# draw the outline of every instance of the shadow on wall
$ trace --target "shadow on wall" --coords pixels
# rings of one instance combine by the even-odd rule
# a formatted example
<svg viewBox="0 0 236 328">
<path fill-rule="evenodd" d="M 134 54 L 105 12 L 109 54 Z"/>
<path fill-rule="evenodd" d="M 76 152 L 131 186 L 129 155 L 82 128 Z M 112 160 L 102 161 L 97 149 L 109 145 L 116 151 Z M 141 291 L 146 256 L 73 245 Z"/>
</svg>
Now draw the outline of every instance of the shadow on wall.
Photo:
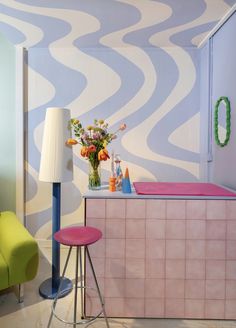
<svg viewBox="0 0 236 328">
<path fill-rule="evenodd" d="M 0 192 L 0 211 L 14 211 L 15 213 L 16 206 L 15 201 L 16 197 L 15 182 L 15 176 L 11 176 L 7 171 L 4 175 L 1 171 L 0 180 L 0 187 L 1 185 Z M 2 171 L 1 166 L 0 169 Z"/>
</svg>

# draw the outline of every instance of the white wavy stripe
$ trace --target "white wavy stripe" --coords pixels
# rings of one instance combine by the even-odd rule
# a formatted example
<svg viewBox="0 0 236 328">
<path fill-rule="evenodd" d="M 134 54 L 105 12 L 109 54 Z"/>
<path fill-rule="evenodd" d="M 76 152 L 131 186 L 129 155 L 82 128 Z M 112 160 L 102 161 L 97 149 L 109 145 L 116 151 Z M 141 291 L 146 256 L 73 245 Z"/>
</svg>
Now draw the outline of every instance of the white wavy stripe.
<svg viewBox="0 0 236 328">
<path fill-rule="evenodd" d="M 50 51 L 54 58 L 61 63 L 66 66 L 74 69 L 78 71 L 83 74 L 86 78 L 87 82 L 86 86 L 78 97 L 66 106 L 71 108 L 74 117 L 85 113 L 102 103 L 116 93 L 119 88 L 120 88 L 121 82 L 119 75 L 115 72 L 107 65 L 75 48 L 71 49 L 65 49 L 51 48 L 50 46 Z"/>
<path fill-rule="evenodd" d="M 79 96 L 66 106 L 74 110 L 74 116 L 80 115 L 90 110 L 101 103 L 106 99 L 110 97 L 119 89 L 121 82 L 117 73 L 115 72 L 108 66 L 96 59 L 82 52 L 73 45 L 74 40 L 84 35 L 97 31 L 100 27 L 100 23 L 97 18 L 84 12 L 65 9 L 47 8 L 27 5 L 18 3 L 14 0 L 2 0 L 7 3 L 7 5 L 26 12 L 35 13 L 60 19 L 67 22 L 71 26 L 71 30 L 67 35 L 56 41 L 50 44 L 49 49 L 53 57 L 59 62 L 65 66 L 78 71 L 86 77 L 87 83 L 86 87 Z"/>
<path fill-rule="evenodd" d="M 207 7 L 203 15 L 192 22 L 157 33 L 152 36 L 149 41 L 155 46 L 156 45 L 165 44 L 167 47 L 162 47 L 174 60 L 179 70 L 179 79 L 174 89 L 166 100 L 157 111 L 143 122 L 130 131 L 126 133 L 121 142 L 128 151 L 143 158 L 147 158 L 149 159 L 183 168 L 198 178 L 199 176 L 199 164 L 175 159 L 167 156 L 160 155 L 152 151 L 147 144 L 147 140 L 149 133 L 158 122 L 163 117 L 185 97 L 190 93 L 195 82 L 196 76 L 195 68 L 189 55 L 184 49 L 178 47 L 169 40 L 171 36 L 176 33 L 210 21 L 218 19 L 221 17 L 223 8 L 227 11 L 228 6 L 221 0 L 217 0 L 217 5 L 210 0 L 206 0 Z M 135 148 L 136 141 L 139 146 Z"/>
<path fill-rule="evenodd" d="M 205 0 L 206 6 L 206 8 L 203 14 L 194 20 L 185 24 L 171 28 L 155 34 L 150 38 L 150 42 L 154 45 L 158 46 L 162 45 L 163 47 L 174 46 L 176 45 L 170 41 L 170 37 L 175 34 L 195 27 L 199 25 L 203 25 L 203 24 L 218 20 L 222 17 L 225 12 L 230 8 L 223 0 Z M 201 41 L 200 39 L 199 42 Z"/>
<path fill-rule="evenodd" d="M 62 216 L 61 219 L 61 226 L 63 227 L 75 224 L 83 223 L 84 219 L 84 202 L 81 202 L 80 206 L 74 211 Z M 74 176 L 73 185 L 74 183 L 78 190 L 79 189 L 81 193 L 84 193 L 87 189 L 88 176 L 81 170 L 76 166 L 74 164 Z M 47 239 L 52 233 L 52 227 L 51 214 L 48 219 L 49 221 L 38 229 L 35 235 L 35 238 L 42 239 Z M 69 195 L 65 195 L 65 197 L 69 197 Z"/>
<path fill-rule="evenodd" d="M 28 201 L 25 202 L 25 214 L 27 215 L 31 215 L 45 210 L 51 207 L 51 198 L 52 200 L 51 193 L 51 185 L 52 184 L 48 183 L 39 182 L 38 177 L 38 172 L 31 166 L 29 162 L 25 161 L 25 166 L 27 173 L 31 175 L 37 185 L 37 188 L 36 193 L 33 198 Z"/>
<path fill-rule="evenodd" d="M 147 0 L 140 2 L 133 0 L 120 0 L 120 2 L 135 6 L 141 12 L 141 18 L 139 22 L 133 25 L 118 31 L 106 35 L 100 39 L 100 43 L 101 43 L 109 47 L 119 44 L 123 45 L 123 47 L 118 47 L 114 50 L 138 67 L 142 72 L 144 76 L 144 83 L 136 95 L 132 99 L 116 112 L 108 117 L 110 124 L 114 124 L 137 110 L 145 104 L 154 92 L 156 86 L 157 80 L 155 69 L 149 57 L 144 50 L 138 47 L 128 44 L 129 46 L 123 41 L 124 36 L 128 33 L 159 23 L 169 18 L 172 12 L 171 8 L 166 5 Z"/>
<path fill-rule="evenodd" d="M 199 153 L 200 149 L 200 128 L 199 130 L 200 124 L 200 112 L 199 112 L 185 122 L 171 133 L 168 139 L 169 142 L 178 147 L 192 152 Z"/>
<path fill-rule="evenodd" d="M 98 20 L 94 17 L 86 13 L 82 12 L 78 10 L 63 9 L 57 8 L 51 8 L 36 6 L 29 5 L 21 3 L 15 0 L 1 0 L 1 3 L 7 6 L 24 12 L 42 15 L 59 19 L 68 23 L 71 27 L 71 29 L 67 35 L 62 37 L 61 39 L 54 42 L 54 46 L 63 39 L 63 47 L 72 46 L 73 41 L 80 36 L 89 33 L 93 32 L 100 28 L 100 24 Z"/>
<path fill-rule="evenodd" d="M 0 13 L 0 21 L 5 23 L 9 25 L 23 33 L 26 38 L 27 39 L 22 42 L 17 44 L 18 46 L 25 47 L 32 47 L 43 39 L 43 31 L 39 28 L 35 26 L 34 25 L 13 17 Z M 7 6 L 7 1 L 6 4 Z"/>
<path fill-rule="evenodd" d="M 185 97 L 190 93 L 194 85 L 196 77 L 195 67 L 189 54 L 180 47 L 163 48 L 175 62 L 179 71 L 179 79 L 170 94 L 164 102 L 156 111 L 140 124 L 131 130 L 128 130 L 122 139 L 123 146 L 131 153 L 139 157 L 178 167 L 186 170 L 198 178 L 199 175 L 199 164 L 181 160 L 175 159 L 171 157 L 158 154 L 152 151 L 149 147 L 147 141 L 149 133 L 162 118 L 168 113 Z"/>
<path fill-rule="evenodd" d="M 52 83 L 51 83 L 45 78 L 40 74 L 34 70 L 29 66 L 28 67 L 28 82 L 29 80 L 28 87 L 28 111 L 43 105 L 47 103 L 54 97 L 55 93 L 55 89 Z"/>
</svg>

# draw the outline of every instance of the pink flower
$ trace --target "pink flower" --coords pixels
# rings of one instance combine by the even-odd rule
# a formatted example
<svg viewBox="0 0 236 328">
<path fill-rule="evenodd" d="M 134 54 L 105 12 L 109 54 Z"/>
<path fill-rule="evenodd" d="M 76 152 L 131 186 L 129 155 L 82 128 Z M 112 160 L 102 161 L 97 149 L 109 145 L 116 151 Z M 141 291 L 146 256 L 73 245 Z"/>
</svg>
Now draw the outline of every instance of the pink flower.
<svg viewBox="0 0 236 328">
<path fill-rule="evenodd" d="M 122 125 L 121 123 L 119 130 L 122 131 L 126 129 L 126 124 L 124 122 Z"/>
<path fill-rule="evenodd" d="M 96 146 L 92 144 L 92 146 L 91 144 L 88 148 L 88 152 L 91 153 L 96 152 Z"/>
</svg>

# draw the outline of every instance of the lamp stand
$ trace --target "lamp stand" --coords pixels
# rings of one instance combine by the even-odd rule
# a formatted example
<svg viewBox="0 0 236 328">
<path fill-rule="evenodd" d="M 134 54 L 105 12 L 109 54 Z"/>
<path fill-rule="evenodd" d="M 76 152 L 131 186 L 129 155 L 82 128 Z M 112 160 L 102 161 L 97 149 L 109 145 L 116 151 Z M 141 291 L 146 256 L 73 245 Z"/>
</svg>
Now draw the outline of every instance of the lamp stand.
<svg viewBox="0 0 236 328">
<path fill-rule="evenodd" d="M 52 277 L 47 279 L 40 285 L 39 289 L 39 293 L 43 298 L 50 299 L 54 299 L 57 293 L 61 278 L 60 277 L 60 245 L 53 237 L 56 232 L 60 230 L 60 226 L 61 208 L 60 204 L 61 196 L 61 183 L 55 182 L 53 184 L 53 201 L 52 224 Z M 60 292 L 60 298 L 65 296 L 71 292 L 73 285 L 71 281 L 67 278 L 63 278 L 62 286 Z"/>
</svg>

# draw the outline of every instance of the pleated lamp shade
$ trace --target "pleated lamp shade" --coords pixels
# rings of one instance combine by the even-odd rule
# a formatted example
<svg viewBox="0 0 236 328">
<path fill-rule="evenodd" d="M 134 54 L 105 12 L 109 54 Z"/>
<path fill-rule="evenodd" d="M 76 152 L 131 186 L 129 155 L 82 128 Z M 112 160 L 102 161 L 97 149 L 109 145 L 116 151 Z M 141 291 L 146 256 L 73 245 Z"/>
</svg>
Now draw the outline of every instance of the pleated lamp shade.
<svg viewBox="0 0 236 328">
<path fill-rule="evenodd" d="M 55 107 L 47 108 L 45 120 L 43 139 L 41 155 L 40 169 L 39 174 L 39 180 L 46 182 L 65 182 L 73 180 L 73 159 L 72 148 L 66 145 L 66 140 L 71 137 L 71 132 L 68 126 L 70 119 L 70 110 L 68 109 Z"/>
</svg>

